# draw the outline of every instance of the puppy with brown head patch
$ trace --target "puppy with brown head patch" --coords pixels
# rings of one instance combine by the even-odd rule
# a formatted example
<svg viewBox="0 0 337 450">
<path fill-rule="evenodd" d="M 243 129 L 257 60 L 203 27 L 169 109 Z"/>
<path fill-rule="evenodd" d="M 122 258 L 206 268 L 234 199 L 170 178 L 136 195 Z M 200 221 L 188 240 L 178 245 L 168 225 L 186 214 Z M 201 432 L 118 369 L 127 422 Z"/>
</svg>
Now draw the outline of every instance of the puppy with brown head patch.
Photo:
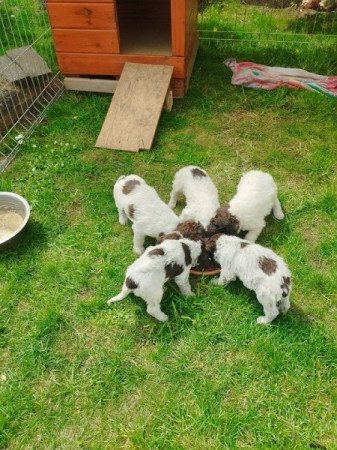
<svg viewBox="0 0 337 450">
<path fill-rule="evenodd" d="M 162 312 L 160 306 L 164 291 L 164 284 L 170 279 L 174 279 L 183 295 L 188 297 L 193 295 L 189 281 L 189 275 L 191 267 L 196 263 L 201 251 L 201 243 L 182 238 L 178 240 L 172 239 L 165 240 L 159 245 L 147 248 L 145 252 L 131 265 L 127 269 L 124 283 L 120 294 L 110 299 L 108 304 L 124 299 L 131 292 L 140 297 L 147 303 L 147 312 L 158 320 L 163 321 L 168 319 L 167 315 Z"/>
<path fill-rule="evenodd" d="M 171 193 L 169 205 L 171 208 L 175 208 L 179 194 L 184 194 L 186 201 L 186 205 L 180 216 L 180 222 L 191 221 L 200 223 L 203 227 L 207 227 L 211 218 L 214 216 L 216 211 L 219 207 L 218 191 L 211 179 L 205 170 L 195 166 L 188 166 L 181 169 L 175 174 Z"/>
<path fill-rule="evenodd" d="M 185 238 L 202 243 L 201 244 L 201 253 L 198 259 L 197 264 L 198 270 L 214 269 L 217 265 L 210 253 L 206 251 L 205 244 L 206 240 L 205 229 L 199 222 L 187 221 L 179 224 L 176 230 L 172 232 L 168 233 L 161 233 L 156 243 L 160 243 L 168 239 L 172 239 L 176 240 Z"/>
<path fill-rule="evenodd" d="M 271 175 L 260 171 L 250 171 L 242 176 L 235 195 L 229 203 L 219 208 L 211 219 L 206 231 L 210 235 L 220 232 L 232 235 L 236 234 L 241 230 L 247 231 L 245 239 L 251 242 L 255 242 L 265 225 L 265 218 L 272 210 L 276 219 L 280 220 L 284 218 L 280 203 L 277 196 L 277 187 Z"/>
<path fill-rule="evenodd" d="M 146 236 L 157 238 L 161 232 L 168 232 L 175 229 L 179 222 L 178 218 L 174 213 L 160 198 L 154 188 L 150 186 L 140 177 L 136 175 L 121 176 L 114 185 L 113 194 L 118 211 L 119 217 L 119 222 L 124 226 L 129 220 L 133 223 L 132 227 L 134 234 L 134 253 L 141 254 L 144 250 L 144 241 Z"/>
<path fill-rule="evenodd" d="M 221 268 L 220 277 L 213 280 L 215 284 L 223 285 L 235 279 L 238 277 L 248 289 L 255 291 L 258 300 L 263 307 L 264 315 L 257 319 L 257 323 L 266 324 L 271 322 L 278 316 L 280 312 L 286 313 L 290 306 L 289 299 L 291 291 L 291 275 L 289 270 L 282 258 L 269 249 L 234 236 L 230 236 L 223 234 L 216 234 L 209 239 L 206 244 L 206 250 L 214 255 L 214 259 L 220 264 Z"/>
</svg>

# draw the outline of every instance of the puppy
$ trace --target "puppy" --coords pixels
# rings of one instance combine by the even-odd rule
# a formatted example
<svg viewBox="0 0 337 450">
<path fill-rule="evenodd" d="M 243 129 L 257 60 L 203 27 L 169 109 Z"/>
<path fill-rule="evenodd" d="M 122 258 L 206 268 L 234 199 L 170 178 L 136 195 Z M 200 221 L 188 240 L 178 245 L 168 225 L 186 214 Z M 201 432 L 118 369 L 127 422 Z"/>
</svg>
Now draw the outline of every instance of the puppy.
<svg viewBox="0 0 337 450">
<path fill-rule="evenodd" d="M 147 313 L 161 321 L 166 321 L 169 317 L 161 311 L 160 305 L 163 294 L 163 285 L 170 279 L 174 278 L 183 296 L 190 296 L 194 295 L 191 289 L 188 277 L 190 272 L 191 266 L 195 264 L 201 252 L 201 243 L 185 239 L 175 240 L 170 239 L 163 241 L 160 245 L 149 247 L 127 270 L 121 293 L 111 299 L 106 303 L 110 304 L 123 299 L 131 292 L 140 297 L 147 303 Z"/>
<path fill-rule="evenodd" d="M 204 227 L 208 226 L 211 218 L 215 215 L 216 211 L 219 207 L 218 191 L 214 184 L 206 172 L 197 166 L 188 166 L 181 169 L 176 173 L 173 181 L 173 185 L 170 197 L 169 206 L 173 209 L 176 205 L 178 194 L 180 193 L 184 194 L 186 201 L 186 205 L 180 216 L 180 221 L 192 221 L 199 222 Z"/>
<path fill-rule="evenodd" d="M 186 221 L 179 224 L 178 225 L 175 231 L 168 233 L 160 233 L 158 238 L 157 243 L 160 243 L 167 239 L 172 239 L 177 240 L 182 238 L 186 238 L 191 240 L 196 241 L 201 243 L 201 254 L 200 254 L 197 262 L 197 266 L 206 269 L 214 268 L 217 264 L 205 249 L 205 239 L 206 239 L 204 227 L 198 222 Z"/>
<path fill-rule="evenodd" d="M 249 231 L 244 238 L 251 242 L 255 242 L 265 225 L 265 218 L 272 210 L 275 218 L 281 220 L 284 218 L 280 203 L 277 196 L 277 187 L 271 175 L 260 171 L 250 171 L 242 176 L 235 195 L 229 203 L 218 209 L 215 215 L 211 220 L 207 230 L 209 236 L 219 232 L 229 234 L 236 234 L 241 230 Z"/>
<path fill-rule="evenodd" d="M 220 277 L 213 280 L 214 284 L 222 285 L 234 280 L 238 277 L 248 289 L 255 291 L 258 300 L 263 307 L 264 315 L 258 318 L 257 322 L 261 324 L 266 324 L 271 322 L 278 316 L 279 312 L 286 313 L 290 306 L 289 299 L 291 288 L 291 275 L 289 270 L 282 258 L 275 254 L 272 250 L 236 237 L 222 234 L 216 234 L 209 239 L 206 244 L 206 250 L 214 255 L 214 259 L 220 264 L 221 268 Z"/>
<path fill-rule="evenodd" d="M 114 185 L 113 192 L 114 199 L 118 210 L 120 224 L 125 225 L 129 218 L 133 223 L 132 227 L 134 234 L 134 252 L 139 255 L 143 253 L 144 249 L 144 242 L 146 235 L 158 239 L 159 233 L 172 231 L 177 227 L 179 220 L 172 210 L 160 199 L 155 189 L 147 184 L 142 178 L 136 175 L 130 175 L 128 176 L 121 176 Z"/>
</svg>

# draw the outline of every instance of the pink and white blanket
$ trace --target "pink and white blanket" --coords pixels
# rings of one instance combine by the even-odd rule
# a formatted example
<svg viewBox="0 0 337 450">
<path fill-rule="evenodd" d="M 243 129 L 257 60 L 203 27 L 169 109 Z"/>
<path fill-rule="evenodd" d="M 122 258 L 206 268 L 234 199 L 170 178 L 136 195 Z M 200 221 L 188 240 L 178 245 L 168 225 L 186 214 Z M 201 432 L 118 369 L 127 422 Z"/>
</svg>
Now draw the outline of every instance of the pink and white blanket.
<svg viewBox="0 0 337 450">
<path fill-rule="evenodd" d="M 330 76 L 330 77 L 319 75 L 300 69 L 277 67 L 272 67 L 251 62 L 245 62 L 237 63 L 235 59 L 228 59 L 223 63 L 232 70 L 233 74 L 231 82 L 233 85 L 249 87 L 255 89 L 273 90 L 284 86 L 293 89 L 305 89 L 321 93 L 331 97 L 337 97 L 337 76 Z"/>
</svg>

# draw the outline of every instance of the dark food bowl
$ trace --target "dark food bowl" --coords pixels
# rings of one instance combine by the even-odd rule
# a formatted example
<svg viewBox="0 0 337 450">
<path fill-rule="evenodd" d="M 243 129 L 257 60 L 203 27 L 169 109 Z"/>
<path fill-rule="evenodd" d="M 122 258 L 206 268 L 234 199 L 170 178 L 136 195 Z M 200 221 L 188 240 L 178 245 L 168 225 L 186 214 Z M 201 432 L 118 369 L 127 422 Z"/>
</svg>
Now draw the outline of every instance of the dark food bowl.
<svg viewBox="0 0 337 450">
<path fill-rule="evenodd" d="M 28 203 L 24 198 L 17 194 L 9 192 L 0 192 L 0 251 L 10 248 L 16 244 L 26 228 L 30 215 L 30 208 Z"/>
</svg>

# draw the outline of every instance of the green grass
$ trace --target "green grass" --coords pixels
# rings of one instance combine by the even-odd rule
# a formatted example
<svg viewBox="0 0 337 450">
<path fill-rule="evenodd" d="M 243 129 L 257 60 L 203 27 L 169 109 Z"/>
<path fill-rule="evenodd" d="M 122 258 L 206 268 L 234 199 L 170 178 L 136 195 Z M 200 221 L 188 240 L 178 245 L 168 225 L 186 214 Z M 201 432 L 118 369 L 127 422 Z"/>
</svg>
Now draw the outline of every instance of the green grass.
<svg viewBox="0 0 337 450">
<path fill-rule="evenodd" d="M 66 93 L 48 112 L 46 121 L 22 147 L 21 153 L 0 179 L 0 190 L 16 191 L 28 199 L 33 209 L 28 232 L 19 250 L 0 255 L 0 448 L 143 448 L 174 449 L 267 448 L 336 448 L 337 435 L 336 346 L 336 272 L 337 266 L 336 215 L 336 101 L 311 93 L 282 90 L 270 92 L 244 90 L 230 85 L 230 73 L 220 62 L 226 57 L 302 67 L 327 72 L 334 68 L 326 53 L 308 49 L 295 53 L 286 48 L 272 49 L 241 45 L 225 49 L 201 44 L 188 95 L 162 116 L 152 151 L 133 154 L 93 148 L 111 98 L 105 95 Z M 144 302 L 132 296 L 109 308 L 105 301 L 119 291 L 127 265 L 133 261 L 131 228 L 119 226 L 111 194 L 112 183 L 123 173 L 137 173 L 157 188 L 163 199 L 167 202 L 173 175 L 180 166 L 194 163 L 205 168 L 217 184 L 222 202 L 231 198 L 242 172 L 254 168 L 268 171 L 275 177 L 286 216 L 281 223 L 270 218 L 258 242 L 274 249 L 286 259 L 294 278 L 291 311 L 268 328 L 255 324 L 261 309 L 254 296 L 237 281 L 225 288 L 212 286 L 208 279 L 191 279 L 197 297 L 182 299 L 174 283 L 167 286 L 162 309 L 171 316 L 169 322 L 161 325 L 146 314 Z"/>
</svg>

